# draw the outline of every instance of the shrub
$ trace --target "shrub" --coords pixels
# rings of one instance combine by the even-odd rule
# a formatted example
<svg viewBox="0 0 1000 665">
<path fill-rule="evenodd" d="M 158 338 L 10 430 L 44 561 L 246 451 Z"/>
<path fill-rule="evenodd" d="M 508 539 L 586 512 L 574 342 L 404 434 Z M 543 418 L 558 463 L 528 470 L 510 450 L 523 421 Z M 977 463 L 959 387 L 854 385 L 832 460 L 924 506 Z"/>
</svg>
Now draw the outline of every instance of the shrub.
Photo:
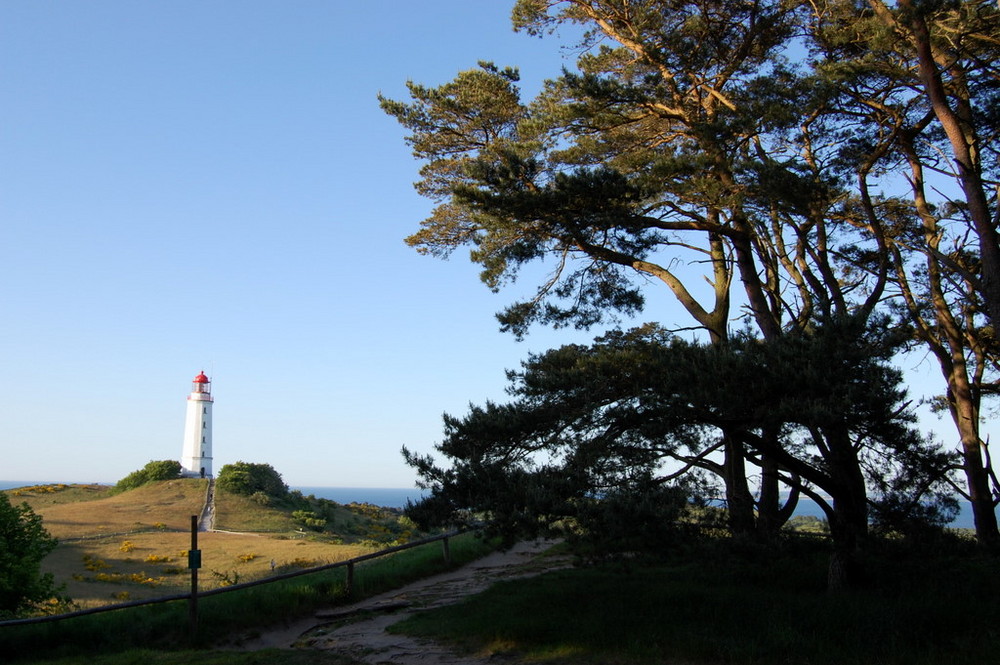
<svg viewBox="0 0 1000 665">
<path fill-rule="evenodd" d="M 221 572 L 212 570 L 211 573 L 218 583 L 219 587 L 231 586 L 239 583 L 240 577 L 239 573 L 236 571 L 227 571 Z"/>
<path fill-rule="evenodd" d="M 94 558 L 92 555 L 87 554 L 82 557 L 84 566 L 86 570 L 94 572 L 110 568 L 110 565 L 101 559 Z"/>
<path fill-rule="evenodd" d="M 800 515 L 791 518 L 786 524 L 785 529 L 794 532 L 820 534 L 829 534 L 829 527 L 827 521 L 819 517 L 804 515 Z"/>
<path fill-rule="evenodd" d="M 152 587 L 158 587 L 163 580 L 150 577 L 143 572 L 129 574 L 121 573 L 105 573 L 101 572 L 94 576 L 94 580 L 100 582 L 120 584 L 125 583 L 132 583 Z"/>
<path fill-rule="evenodd" d="M 134 489 L 153 481 L 170 480 L 180 477 L 181 471 L 181 464 L 175 460 L 149 461 L 142 469 L 135 471 L 118 481 L 111 492 L 116 494 Z"/>
<path fill-rule="evenodd" d="M 35 514 L 26 502 L 18 506 L 12 505 L 5 494 L 0 493 L 0 619 L 14 616 L 35 608 L 57 593 L 51 573 L 42 574 L 40 570 L 41 561 L 56 547 L 57 542 L 43 527 L 41 517 Z"/>
<path fill-rule="evenodd" d="M 259 505 L 263 506 L 267 506 L 271 503 L 271 499 L 268 495 L 261 491 L 257 491 L 250 495 L 250 500 Z"/>
<path fill-rule="evenodd" d="M 166 555 L 148 555 L 145 559 L 146 562 L 153 563 L 169 563 L 173 561 L 173 557 Z"/>
<path fill-rule="evenodd" d="M 326 520 L 317 516 L 315 512 L 309 511 L 297 510 L 292 513 L 292 517 L 300 523 L 305 526 L 316 531 L 322 531 L 326 525 Z"/>
<path fill-rule="evenodd" d="M 687 504 L 687 497 L 681 489 L 641 483 L 634 487 L 612 489 L 599 499 L 579 502 L 576 518 L 578 529 L 569 534 L 569 540 L 579 554 L 594 559 L 642 556 L 657 558 L 673 546 L 679 536 L 675 524 Z"/>
<path fill-rule="evenodd" d="M 267 497 L 282 498 L 288 495 L 288 488 L 277 471 L 268 464 L 247 463 L 239 461 L 232 464 L 225 465 L 220 469 L 216 483 L 219 488 L 230 493 L 252 496 L 260 492 Z"/>
</svg>

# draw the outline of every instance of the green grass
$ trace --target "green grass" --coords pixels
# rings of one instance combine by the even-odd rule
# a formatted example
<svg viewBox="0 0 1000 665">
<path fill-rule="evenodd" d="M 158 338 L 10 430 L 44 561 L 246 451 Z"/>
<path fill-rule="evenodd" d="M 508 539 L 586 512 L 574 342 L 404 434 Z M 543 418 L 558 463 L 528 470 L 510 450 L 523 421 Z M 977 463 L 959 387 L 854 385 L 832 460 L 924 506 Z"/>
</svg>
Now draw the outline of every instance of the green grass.
<svg viewBox="0 0 1000 665">
<path fill-rule="evenodd" d="M 43 519 L 44 528 L 61 543 L 42 563 L 43 572 L 51 575 L 79 610 L 130 600 L 140 600 L 187 592 L 186 551 L 189 547 L 190 516 L 201 512 L 209 481 L 195 478 L 152 482 L 132 490 L 109 496 L 110 487 L 97 485 L 44 485 L 6 490 L 14 502 L 27 502 Z M 248 581 L 273 575 L 270 561 L 275 561 L 278 573 L 345 559 L 419 538 L 414 525 L 395 510 L 337 503 L 293 492 L 282 498 L 249 498 L 221 490 L 216 491 L 216 528 L 240 533 L 202 534 L 199 544 L 203 552 L 201 589 L 215 588 L 222 581 Z M 299 511 L 317 516 L 319 523 L 312 528 L 295 517 Z M 88 567 L 93 560 L 103 562 L 100 571 Z M 127 539 L 130 549 L 120 549 Z"/>
<path fill-rule="evenodd" d="M 230 493 L 220 489 L 216 489 L 215 498 L 215 528 L 222 530 L 241 532 L 255 532 L 259 533 L 270 532 L 294 532 L 298 527 L 288 512 L 277 510 L 270 506 L 262 506 L 252 501 L 249 497 Z"/>
<path fill-rule="evenodd" d="M 234 494 L 218 488 L 215 495 L 216 508 L 215 527 L 221 530 L 242 532 L 295 534 L 304 532 L 312 539 L 346 543 L 366 543 L 384 546 L 405 542 L 415 537 L 415 525 L 403 518 L 402 510 L 355 503 L 344 505 L 311 495 L 306 496 L 294 491 L 281 498 L 267 497 L 263 506 L 251 497 Z M 310 525 L 297 518 L 297 514 L 314 518 L 318 524 Z"/>
<path fill-rule="evenodd" d="M 392 630 L 451 641 L 471 651 L 558 665 L 572 663 L 625 665 L 650 663 L 788 665 L 944 665 L 996 661 L 1000 648 L 1000 570 L 996 560 L 980 557 L 958 538 L 916 548 L 894 541 L 882 543 L 866 562 L 870 583 L 866 590 L 832 595 L 825 591 L 827 552 L 824 538 L 796 537 L 776 550 L 722 540 L 683 542 L 667 561 L 654 565 L 606 566 L 559 571 L 530 580 L 502 583 L 460 605 L 433 610 L 399 624 Z M 189 635 L 186 602 L 129 609 L 42 625 L 0 628 L 0 663 L 47 665 L 249 665 L 268 663 L 354 665 L 325 653 L 281 651 L 193 651 L 180 649 L 233 646 L 263 629 L 326 607 L 375 594 L 446 569 L 438 542 L 356 566 L 354 595 L 344 593 L 344 567 L 200 600 L 201 633 Z M 91 510 L 62 505 L 101 496 L 94 488 L 62 488 L 32 491 L 31 499 L 66 522 L 112 525 L 106 510 L 95 523 Z M 452 568 L 488 552 L 490 546 L 468 536 L 452 540 Z M 369 515 L 328 512 L 325 516 L 338 531 L 356 528 L 353 519 Z M 174 502 L 182 495 L 169 484 L 160 489 Z M 261 512 L 260 507 L 246 505 L 234 510 Z M 121 519 L 132 525 L 138 517 L 130 513 Z"/>
<path fill-rule="evenodd" d="M 191 635 L 188 630 L 188 603 L 183 601 L 126 609 L 41 624 L 0 628 L 0 662 L 50 662 L 46 660 L 89 654 L 112 654 L 142 647 L 168 650 L 186 647 L 217 646 L 227 640 L 238 642 L 239 636 L 309 614 L 318 608 L 331 606 L 375 594 L 432 574 L 457 567 L 491 551 L 492 545 L 469 534 L 451 539 L 451 565 L 444 564 L 441 543 L 436 542 L 359 564 L 356 569 L 354 593 L 349 597 L 344 591 L 346 571 L 343 567 L 214 596 L 199 599 L 199 634 Z"/>
<path fill-rule="evenodd" d="M 795 555 L 779 555 L 767 560 L 693 558 L 653 567 L 603 567 L 557 571 L 526 581 L 504 582 L 460 604 L 424 612 L 391 627 L 391 631 L 453 642 L 471 652 L 523 657 L 532 662 L 567 663 L 731 663 L 767 665 L 798 663 L 813 665 L 941 665 L 995 661 L 1000 653 L 1000 575 L 995 560 L 954 560 L 947 557 L 900 561 L 894 558 L 870 562 L 877 579 L 869 590 L 831 595 L 823 589 L 826 557 Z"/>
</svg>

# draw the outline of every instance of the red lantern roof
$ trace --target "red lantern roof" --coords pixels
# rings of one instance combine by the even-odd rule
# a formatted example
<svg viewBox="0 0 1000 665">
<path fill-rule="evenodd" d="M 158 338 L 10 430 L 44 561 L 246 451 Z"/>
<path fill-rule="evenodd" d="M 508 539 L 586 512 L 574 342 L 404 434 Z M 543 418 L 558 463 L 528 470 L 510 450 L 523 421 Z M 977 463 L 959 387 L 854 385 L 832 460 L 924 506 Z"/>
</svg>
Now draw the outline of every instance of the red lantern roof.
<svg viewBox="0 0 1000 665">
<path fill-rule="evenodd" d="M 209 378 L 205 375 L 203 371 L 193 379 L 195 383 L 210 383 Z"/>
</svg>

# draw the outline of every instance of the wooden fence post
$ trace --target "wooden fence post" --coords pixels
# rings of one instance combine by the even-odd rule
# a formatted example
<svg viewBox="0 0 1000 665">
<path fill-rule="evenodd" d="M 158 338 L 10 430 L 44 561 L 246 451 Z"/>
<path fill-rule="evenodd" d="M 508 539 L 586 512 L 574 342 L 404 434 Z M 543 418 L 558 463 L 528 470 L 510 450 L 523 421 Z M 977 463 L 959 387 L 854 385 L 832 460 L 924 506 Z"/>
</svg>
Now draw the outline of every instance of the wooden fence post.
<svg viewBox="0 0 1000 665">
<path fill-rule="evenodd" d="M 191 592 L 157 598 L 133 601 L 100 607 L 96 607 L 55 615 L 0 621 L 0 629 L 10 625 L 17 625 L 55 622 L 76 617 L 148 605 L 188 600 L 191 636 L 193 640 L 198 629 L 198 570 L 202 565 L 202 553 L 198 546 L 199 515 L 191 515 L 191 548 L 188 552 L 188 565 L 191 575 Z M 347 568 L 346 590 L 348 595 L 353 594 L 355 581 L 355 564 L 416 547 L 429 546 L 433 541 L 441 540 L 444 560 L 450 564 L 452 560 L 448 535 L 438 535 L 362 556 L 346 561 L 341 561 L 309 569 L 275 575 L 270 578 L 241 583 L 229 587 L 210 589 L 203 595 L 215 595 L 266 584 L 301 575 L 307 575 L 337 567 L 343 566 Z M 456 532 L 449 534 L 455 536 L 465 532 Z"/>
<path fill-rule="evenodd" d="M 198 516 L 192 514 L 191 519 L 191 547 L 189 553 L 189 566 L 191 573 L 191 591 L 189 603 L 189 616 L 190 630 L 192 639 L 196 636 L 198 625 L 198 609 L 197 605 L 198 583 L 198 570 L 201 565 L 197 534 L 198 532 Z"/>
</svg>

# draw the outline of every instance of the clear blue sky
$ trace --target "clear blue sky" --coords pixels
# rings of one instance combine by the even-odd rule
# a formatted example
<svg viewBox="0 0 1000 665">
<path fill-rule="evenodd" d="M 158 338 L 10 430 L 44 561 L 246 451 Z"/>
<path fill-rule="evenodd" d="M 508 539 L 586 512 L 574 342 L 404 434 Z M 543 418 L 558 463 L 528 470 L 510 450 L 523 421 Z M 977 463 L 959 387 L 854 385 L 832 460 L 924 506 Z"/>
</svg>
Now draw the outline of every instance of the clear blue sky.
<svg viewBox="0 0 1000 665">
<path fill-rule="evenodd" d="M 186 396 L 199 369 L 211 373 L 215 398 L 215 466 L 239 460 L 271 463 L 292 485 L 413 486 L 413 474 L 398 454 L 402 444 L 427 452 L 440 436 L 442 412 L 462 413 L 469 401 L 503 398 L 504 372 L 529 350 L 548 348 L 556 339 L 543 333 L 521 344 L 498 332 L 493 313 L 509 300 L 484 288 L 462 254 L 447 262 L 420 256 L 402 242 L 430 209 L 412 188 L 417 168 L 397 123 L 378 109 L 377 93 L 404 99 L 407 79 L 438 85 L 482 59 L 521 66 L 529 89 L 564 64 L 557 44 L 512 33 L 507 2 L 492 0 L 375 1 L 311 0 L 146 2 L 9 0 L 0 4 L 0 351 L 4 375 L 0 387 L 0 479 L 114 481 L 150 460 L 179 458 Z"/>
<path fill-rule="evenodd" d="M 402 445 L 427 453 L 441 436 L 441 413 L 463 414 L 468 403 L 504 399 L 504 374 L 528 353 L 593 335 L 537 330 L 522 344 L 498 332 L 494 315 L 515 293 L 490 294 L 461 252 L 447 262 L 420 256 L 402 242 L 431 208 L 412 188 L 418 166 L 403 141 L 403 130 L 377 107 L 377 93 L 403 100 L 407 79 L 439 85 L 483 59 L 520 67 L 528 95 L 566 64 L 557 38 L 538 39 L 511 32 L 506 0 L 370 0 L 88 1 L 7 0 L 0 4 L 0 313 L 0 479 L 112 483 L 151 460 L 179 458 L 186 396 L 192 379 L 202 368 L 213 378 L 215 468 L 237 460 L 270 463 L 293 485 L 412 487 L 414 476 L 398 454 Z M 649 318 L 663 320 L 671 302 L 657 294 Z"/>
</svg>

